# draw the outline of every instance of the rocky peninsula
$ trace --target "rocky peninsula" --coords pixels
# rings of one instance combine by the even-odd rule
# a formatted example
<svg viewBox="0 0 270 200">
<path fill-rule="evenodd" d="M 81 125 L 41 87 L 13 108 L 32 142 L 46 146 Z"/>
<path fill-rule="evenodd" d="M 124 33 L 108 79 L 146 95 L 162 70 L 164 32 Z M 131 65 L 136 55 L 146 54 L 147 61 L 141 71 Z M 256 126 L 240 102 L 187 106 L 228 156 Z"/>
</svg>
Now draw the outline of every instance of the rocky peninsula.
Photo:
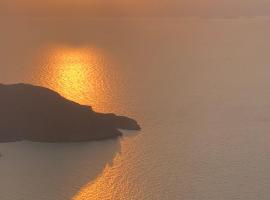
<svg viewBox="0 0 270 200">
<path fill-rule="evenodd" d="M 123 134 L 118 129 L 136 130 L 140 130 L 140 127 L 135 120 L 124 116 L 118 116 L 111 113 L 106 114 L 94 112 L 90 106 L 82 105 L 66 99 L 56 92 L 43 87 L 26 84 L 16 84 L 8 85 L 0 84 L 0 142 L 9 142 L 27 140 L 37 142 L 79 142 L 84 141 L 99 140 L 118 137 Z"/>
</svg>

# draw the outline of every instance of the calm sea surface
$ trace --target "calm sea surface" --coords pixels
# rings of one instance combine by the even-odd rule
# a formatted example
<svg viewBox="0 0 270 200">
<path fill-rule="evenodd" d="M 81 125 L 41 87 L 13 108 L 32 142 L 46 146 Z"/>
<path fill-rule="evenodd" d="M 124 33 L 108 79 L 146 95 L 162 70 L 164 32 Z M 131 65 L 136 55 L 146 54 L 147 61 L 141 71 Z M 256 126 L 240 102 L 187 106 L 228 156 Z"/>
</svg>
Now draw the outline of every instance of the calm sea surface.
<svg viewBox="0 0 270 200">
<path fill-rule="evenodd" d="M 266 200 L 270 199 L 270 82 L 270 20 L 261 18 L 217 19 L 99 19 L 35 18 L 1 17 L 0 22 L 0 82 L 5 83 L 26 82 L 51 88 L 67 98 L 82 104 L 89 104 L 98 112 L 112 112 L 136 118 L 143 128 L 141 132 L 125 132 L 125 136 L 118 140 L 68 144 L 49 144 L 24 142 L 0 144 L 0 200 L 172 200 L 176 199 L 197 200 L 226 200 L 231 199 L 252 200 L 257 199 Z"/>
</svg>

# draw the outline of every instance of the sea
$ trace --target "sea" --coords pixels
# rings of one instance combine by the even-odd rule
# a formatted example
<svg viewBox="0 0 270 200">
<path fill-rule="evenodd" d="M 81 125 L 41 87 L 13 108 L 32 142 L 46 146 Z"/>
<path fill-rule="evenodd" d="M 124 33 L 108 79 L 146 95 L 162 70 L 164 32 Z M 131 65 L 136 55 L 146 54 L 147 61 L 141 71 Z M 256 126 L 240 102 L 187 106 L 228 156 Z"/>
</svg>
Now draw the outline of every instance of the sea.
<svg viewBox="0 0 270 200">
<path fill-rule="evenodd" d="M 123 131 L 124 135 L 118 139 L 77 143 L 35 143 L 27 141 L 0 144 L 0 200 L 230 200 L 268 200 L 270 196 L 270 42 L 270 19 L 265 17 L 205 18 L 194 17 L 184 18 L 123 18 L 53 17 L 0 16 L 0 82 L 5 84 L 26 83 L 47 87 L 59 93 L 66 98 L 84 105 L 91 105 L 95 111 L 128 116 L 136 119 L 142 127 L 142 131 Z"/>
</svg>

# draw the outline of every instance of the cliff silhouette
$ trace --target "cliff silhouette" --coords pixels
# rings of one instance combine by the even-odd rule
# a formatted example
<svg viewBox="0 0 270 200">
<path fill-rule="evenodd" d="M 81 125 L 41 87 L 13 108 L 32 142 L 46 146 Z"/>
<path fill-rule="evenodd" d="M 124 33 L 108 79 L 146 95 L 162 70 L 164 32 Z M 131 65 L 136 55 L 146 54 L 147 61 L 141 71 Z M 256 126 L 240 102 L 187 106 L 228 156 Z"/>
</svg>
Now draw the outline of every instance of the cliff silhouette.
<svg viewBox="0 0 270 200">
<path fill-rule="evenodd" d="M 0 142 L 8 142 L 26 140 L 38 142 L 77 142 L 95 140 L 99 140 L 111 138 L 115 138 L 123 134 L 118 129 L 136 130 L 140 130 L 140 127 L 135 120 L 124 116 L 118 116 L 112 113 L 105 114 L 94 112 L 90 106 L 82 105 L 66 99 L 56 92 L 46 88 L 38 86 L 34 86 L 29 84 L 16 84 L 8 85 L 0 84 Z"/>
</svg>

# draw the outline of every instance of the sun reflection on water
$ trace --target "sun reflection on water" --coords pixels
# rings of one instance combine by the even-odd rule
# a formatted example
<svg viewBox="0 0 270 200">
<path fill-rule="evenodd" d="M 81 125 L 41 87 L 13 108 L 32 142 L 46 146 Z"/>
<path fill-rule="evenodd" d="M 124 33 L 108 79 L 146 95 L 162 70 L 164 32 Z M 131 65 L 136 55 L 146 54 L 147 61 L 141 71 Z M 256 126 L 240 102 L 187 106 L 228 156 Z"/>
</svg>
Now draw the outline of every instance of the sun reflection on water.
<svg viewBox="0 0 270 200">
<path fill-rule="evenodd" d="M 46 58 L 43 62 L 38 74 L 34 76 L 36 80 L 33 82 L 38 82 L 38 84 L 52 89 L 58 92 L 64 97 L 79 103 L 90 105 L 97 111 L 110 111 L 109 107 L 111 102 L 110 89 L 111 81 L 108 77 L 108 72 L 106 71 L 107 63 L 105 62 L 104 55 L 99 51 L 95 49 L 85 48 L 56 47 L 55 47 L 53 48 L 49 48 L 43 56 Z"/>
<path fill-rule="evenodd" d="M 40 54 L 42 58 L 39 58 L 39 67 L 35 70 L 32 81 L 36 84 L 46 87 L 48 87 L 58 92 L 63 96 L 78 103 L 90 105 L 97 111 L 102 112 L 113 112 L 116 107 L 120 109 L 114 101 L 116 101 L 113 96 L 119 96 L 117 93 L 121 86 L 116 83 L 113 72 L 112 70 L 108 69 L 108 61 L 106 61 L 105 56 L 102 52 L 96 49 L 84 48 L 73 48 L 62 46 L 58 47 L 49 48 L 44 52 Z M 95 200 L 104 199 L 123 199 L 122 194 L 116 194 L 114 189 L 119 182 L 119 177 L 122 172 L 118 170 L 123 168 L 120 166 L 122 158 L 121 154 L 117 154 L 113 161 L 113 166 L 107 165 L 101 173 L 100 176 L 88 183 L 75 194 L 72 200 L 86 200 L 91 199 Z"/>
<path fill-rule="evenodd" d="M 107 164 L 100 176 L 95 179 L 95 180 L 90 182 L 80 189 L 77 194 L 75 194 L 73 198 L 70 200 L 110 200 L 115 199 L 124 200 L 128 196 L 130 192 L 130 188 L 132 184 L 126 179 L 125 179 L 123 175 L 127 169 L 123 166 L 122 167 L 123 159 L 124 159 L 121 155 L 121 153 L 118 153 L 115 157 L 113 161 L 113 165 L 111 166 Z M 129 147 L 125 146 L 125 145 L 121 147 L 127 148 Z M 120 187 L 121 188 L 121 192 L 119 192 Z"/>
</svg>

